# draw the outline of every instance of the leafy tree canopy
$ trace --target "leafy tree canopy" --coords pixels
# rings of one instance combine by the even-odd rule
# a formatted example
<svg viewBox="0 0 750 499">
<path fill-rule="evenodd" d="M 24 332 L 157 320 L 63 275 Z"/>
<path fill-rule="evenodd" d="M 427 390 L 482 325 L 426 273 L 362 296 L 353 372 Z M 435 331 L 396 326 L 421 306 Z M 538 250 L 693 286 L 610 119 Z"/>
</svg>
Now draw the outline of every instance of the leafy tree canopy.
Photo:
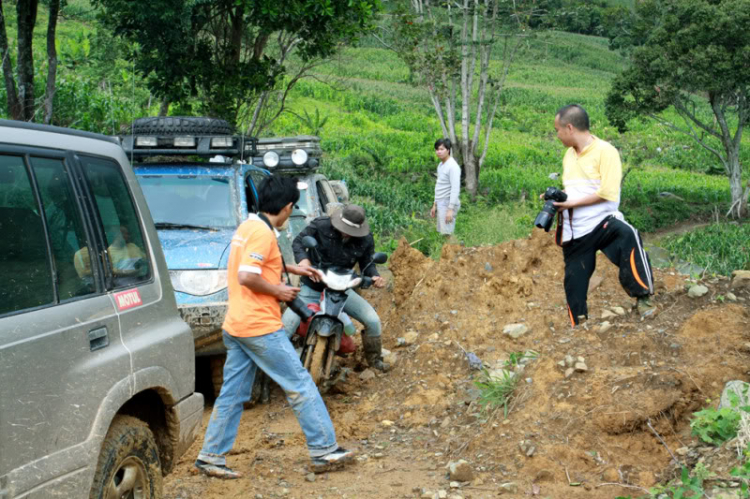
<svg viewBox="0 0 750 499">
<path fill-rule="evenodd" d="M 292 48 L 303 62 L 332 56 L 341 44 L 353 42 L 370 27 L 375 14 L 380 8 L 379 0 L 153 0 L 146 3 L 139 0 L 95 0 L 104 7 L 103 21 L 119 35 L 139 44 L 141 49 L 135 62 L 136 68 L 149 77 L 148 84 L 152 92 L 170 102 L 183 104 L 188 100 L 200 95 L 202 104 L 197 111 L 234 122 L 242 106 L 256 99 L 260 93 L 273 88 L 285 72 L 286 56 Z"/>
<path fill-rule="evenodd" d="M 620 37 L 619 42 L 624 45 L 639 45 L 632 52 L 630 67 L 616 77 L 606 100 L 606 110 L 609 120 L 624 131 L 629 120 L 636 117 L 650 117 L 688 134 L 719 159 L 730 179 L 733 207 L 744 212 L 749 191 L 742 193 L 739 151 L 742 133 L 750 118 L 750 0 L 643 0 L 631 22 L 631 38 Z M 660 113 L 672 106 L 683 122 L 669 122 Z"/>
</svg>

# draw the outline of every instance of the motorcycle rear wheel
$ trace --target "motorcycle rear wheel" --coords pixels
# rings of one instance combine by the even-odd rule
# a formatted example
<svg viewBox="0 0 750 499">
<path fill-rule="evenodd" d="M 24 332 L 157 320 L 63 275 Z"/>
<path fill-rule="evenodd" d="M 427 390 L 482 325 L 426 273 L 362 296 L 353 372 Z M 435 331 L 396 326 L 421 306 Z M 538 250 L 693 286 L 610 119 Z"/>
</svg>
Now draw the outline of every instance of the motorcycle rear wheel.
<svg viewBox="0 0 750 499">
<path fill-rule="evenodd" d="M 326 364 L 326 353 L 328 349 L 328 338 L 324 337 L 318 336 L 312 352 L 308 352 L 308 356 L 312 356 L 309 366 L 309 371 L 313 380 L 316 385 L 327 378 L 327 373 L 325 372 Z"/>
</svg>

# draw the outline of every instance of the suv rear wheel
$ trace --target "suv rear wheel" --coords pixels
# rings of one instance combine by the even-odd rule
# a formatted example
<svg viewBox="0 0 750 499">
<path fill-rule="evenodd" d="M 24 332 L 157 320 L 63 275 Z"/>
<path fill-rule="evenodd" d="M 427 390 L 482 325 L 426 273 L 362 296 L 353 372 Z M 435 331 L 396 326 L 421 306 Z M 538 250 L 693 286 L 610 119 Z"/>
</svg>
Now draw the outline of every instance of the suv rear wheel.
<svg viewBox="0 0 750 499">
<path fill-rule="evenodd" d="M 193 135 L 232 135 L 232 129 L 228 122 L 224 120 L 204 117 L 150 117 L 148 118 L 138 118 L 133 121 L 131 134 L 136 135 L 178 135 L 182 134 Z"/>
<path fill-rule="evenodd" d="M 91 499 L 117 499 L 125 497 L 136 499 L 162 499 L 162 473 L 157 446 L 152 432 L 144 422 L 131 416 L 116 416 L 103 443 L 90 496 Z"/>
</svg>

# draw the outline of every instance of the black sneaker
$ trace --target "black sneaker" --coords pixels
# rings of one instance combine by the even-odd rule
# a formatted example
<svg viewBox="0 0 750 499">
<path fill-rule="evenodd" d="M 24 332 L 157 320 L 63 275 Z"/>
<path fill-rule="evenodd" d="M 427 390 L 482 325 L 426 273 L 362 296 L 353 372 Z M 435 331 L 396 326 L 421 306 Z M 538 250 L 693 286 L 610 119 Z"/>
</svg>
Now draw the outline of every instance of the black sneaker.
<svg viewBox="0 0 750 499">
<path fill-rule="evenodd" d="M 242 477 L 241 473 L 236 472 L 225 465 L 215 465 L 201 460 L 197 460 L 194 465 L 202 474 L 212 477 L 227 479 L 237 479 Z"/>
<path fill-rule="evenodd" d="M 323 456 L 313 458 L 311 468 L 314 473 L 319 473 L 338 469 L 347 463 L 351 462 L 355 453 L 339 447 L 339 448 L 332 452 Z"/>
</svg>

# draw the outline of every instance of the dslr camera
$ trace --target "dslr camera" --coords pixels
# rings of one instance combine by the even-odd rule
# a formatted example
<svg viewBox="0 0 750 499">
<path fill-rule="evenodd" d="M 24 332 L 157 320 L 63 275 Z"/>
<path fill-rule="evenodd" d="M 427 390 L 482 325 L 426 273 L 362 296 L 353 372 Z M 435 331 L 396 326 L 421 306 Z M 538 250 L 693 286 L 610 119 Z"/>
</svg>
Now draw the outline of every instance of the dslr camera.
<svg viewBox="0 0 750 499">
<path fill-rule="evenodd" d="M 306 321 L 315 313 L 311 310 L 310 310 L 302 299 L 297 297 L 292 301 L 286 302 L 287 306 L 301 318 L 303 323 Z"/>
<path fill-rule="evenodd" d="M 546 202 L 534 221 L 534 225 L 538 228 L 544 229 L 545 232 L 549 232 L 558 210 L 556 206 L 554 206 L 554 202 L 563 202 L 567 200 L 567 194 L 555 187 L 548 187 L 545 192 L 543 197 Z"/>
</svg>

